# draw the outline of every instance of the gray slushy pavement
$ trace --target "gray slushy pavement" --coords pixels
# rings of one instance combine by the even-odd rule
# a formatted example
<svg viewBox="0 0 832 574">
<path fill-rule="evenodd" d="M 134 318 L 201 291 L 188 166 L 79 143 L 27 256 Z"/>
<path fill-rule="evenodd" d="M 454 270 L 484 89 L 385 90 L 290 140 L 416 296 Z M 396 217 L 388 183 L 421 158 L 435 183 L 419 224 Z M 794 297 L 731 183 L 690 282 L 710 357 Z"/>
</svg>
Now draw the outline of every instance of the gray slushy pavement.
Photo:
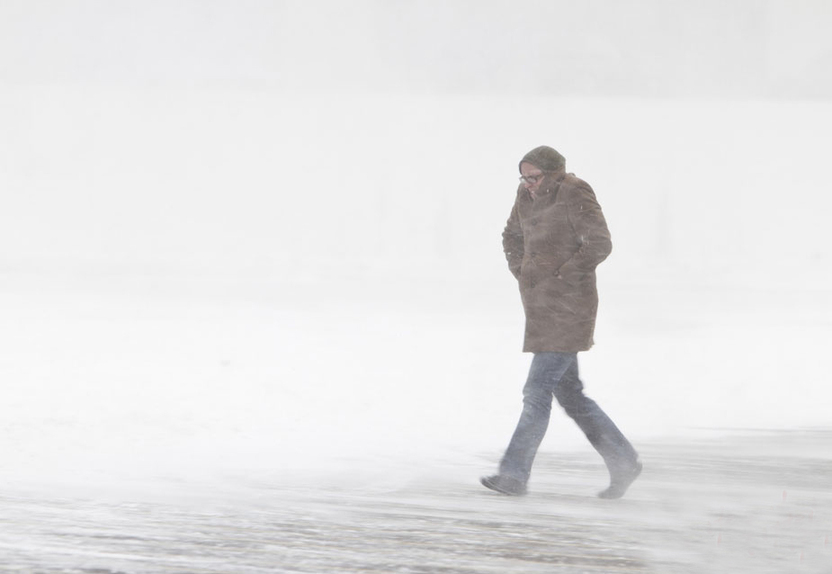
<svg viewBox="0 0 832 574">
<path fill-rule="evenodd" d="M 0 572 L 85 574 L 216 573 L 241 574 L 270 572 L 329 573 L 587 573 L 648 572 L 664 574 L 765 573 L 832 573 L 832 430 L 799 430 L 784 432 L 755 431 L 715 433 L 711 437 L 639 445 L 646 470 L 624 499 L 610 502 L 593 497 L 605 482 L 605 472 L 594 452 L 540 453 L 528 497 L 510 498 L 491 493 L 478 484 L 478 474 L 493 467 L 493 455 L 483 456 L 479 466 L 471 460 L 430 473 L 419 473 L 411 480 L 374 483 L 334 476 L 318 481 L 251 481 L 236 488 L 188 492 L 187 483 L 157 496 L 47 494 L 36 489 L 6 491 L 0 498 Z"/>
</svg>

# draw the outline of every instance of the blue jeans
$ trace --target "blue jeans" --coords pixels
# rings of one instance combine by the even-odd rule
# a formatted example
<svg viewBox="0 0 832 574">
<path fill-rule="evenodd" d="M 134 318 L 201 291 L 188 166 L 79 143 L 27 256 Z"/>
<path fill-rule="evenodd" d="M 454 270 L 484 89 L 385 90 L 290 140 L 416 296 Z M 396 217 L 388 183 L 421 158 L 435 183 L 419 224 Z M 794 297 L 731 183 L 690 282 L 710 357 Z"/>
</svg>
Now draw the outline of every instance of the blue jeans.
<svg viewBox="0 0 832 574">
<path fill-rule="evenodd" d="M 594 401 L 584 395 L 582 383 L 579 378 L 576 353 L 552 353 L 535 353 L 530 369 L 529 375 L 523 391 L 523 411 L 513 436 L 500 464 L 500 473 L 524 482 L 528 481 L 535 456 L 548 427 L 553 396 L 584 433 L 589 441 L 602 457 L 612 475 L 620 469 L 630 469 L 638 457 L 636 451 L 613 422 Z"/>
</svg>

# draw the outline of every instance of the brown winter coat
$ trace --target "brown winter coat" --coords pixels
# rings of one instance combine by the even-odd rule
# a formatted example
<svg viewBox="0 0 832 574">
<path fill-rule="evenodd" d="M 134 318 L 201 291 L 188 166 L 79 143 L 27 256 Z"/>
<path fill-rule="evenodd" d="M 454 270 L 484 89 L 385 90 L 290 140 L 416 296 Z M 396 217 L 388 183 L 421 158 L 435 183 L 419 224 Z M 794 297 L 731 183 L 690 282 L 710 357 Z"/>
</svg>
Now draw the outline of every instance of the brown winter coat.
<svg viewBox="0 0 832 574">
<path fill-rule="evenodd" d="M 561 171 L 549 176 L 552 181 L 540 187 L 550 190 L 534 199 L 522 185 L 518 188 L 516 200 L 503 233 L 503 246 L 510 271 L 518 280 L 526 318 L 523 352 L 575 352 L 587 350 L 592 346 L 598 301 L 595 269 L 611 252 L 610 236 L 602 211 L 590 186 L 579 178 Z"/>
</svg>

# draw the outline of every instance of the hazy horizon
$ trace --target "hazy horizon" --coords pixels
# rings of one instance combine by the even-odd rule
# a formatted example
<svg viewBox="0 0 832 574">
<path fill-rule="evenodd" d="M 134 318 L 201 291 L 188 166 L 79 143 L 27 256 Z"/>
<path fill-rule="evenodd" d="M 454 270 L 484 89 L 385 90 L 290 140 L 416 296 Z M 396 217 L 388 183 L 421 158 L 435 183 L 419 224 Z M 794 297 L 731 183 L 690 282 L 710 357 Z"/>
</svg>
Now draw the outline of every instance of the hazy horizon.
<svg viewBox="0 0 832 574">
<path fill-rule="evenodd" d="M 504 532 L 467 521 L 471 514 L 494 512 L 504 500 L 476 498 L 477 476 L 491 471 L 516 422 L 530 356 L 521 353 L 523 319 L 516 282 L 507 269 L 500 238 L 518 185 L 517 162 L 529 149 L 547 143 L 567 156 L 567 168 L 593 186 L 612 232 L 613 254 L 597 269 L 600 302 L 594 348 L 579 359 L 586 388 L 638 447 L 646 444 L 644 489 L 618 507 L 595 507 L 588 496 L 594 452 L 571 420 L 557 411 L 540 452 L 546 461 L 577 452 L 564 469 L 552 462 L 539 481 L 547 512 L 567 506 L 608 558 L 602 533 L 634 507 L 647 541 L 620 540 L 650 564 L 687 563 L 704 548 L 739 572 L 788 558 L 799 545 L 817 565 L 827 557 L 808 520 L 789 541 L 749 562 L 689 533 L 688 526 L 735 514 L 748 518 L 754 544 L 769 545 L 768 523 L 787 520 L 786 484 L 805 469 L 811 489 L 824 480 L 826 430 L 810 434 L 803 466 L 768 472 L 800 450 L 801 428 L 828 428 L 832 262 L 825 154 L 832 148 L 832 5 L 821 0 L 595 1 L 320 2 L 251 0 L 115 1 L 2 0 L 0 6 L 0 339 L 2 477 L 12 524 L 4 544 L 22 566 L 81 567 L 139 563 L 155 569 L 156 525 L 126 537 L 123 510 L 100 505 L 100 497 L 184 500 L 184 493 L 237 493 L 241 524 L 266 499 L 264 522 L 292 526 L 279 508 L 286 493 L 305 517 L 312 498 L 325 519 L 357 496 L 393 493 L 416 487 L 411 503 L 426 526 L 465 499 L 463 529 L 475 546 L 469 559 L 476 568 L 483 531 Z M 735 437 L 751 430 L 777 433 L 780 451 L 768 453 L 766 440 L 735 441 L 728 456 L 711 445 L 689 461 L 708 480 L 721 479 L 725 468 L 758 465 L 735 484 L 710 483 L 687 498 L 678 449 L 704 436 Z M 342 555 L 363 548 L 345 541 L 318 553 L 314 532 L 300 544 L 316 564 L 345 565 Z M 63 537 L 66 507 L 85 515 L 86 538 Z M 203 522 L 176 509 L 157 515 L 172 532 Z M 210 549 L 222 565 L 228 529 L 195 550 Z M 264 562 L 285 551 L 270 529 Z M 165 544 L 173 564 L 185 559 L 177 537 Z M 440 546 L 432 556 L 457 568 L 459 560 Z M 378 517 L 381 527 L 395 529 L 411 522 Z M 515 506 L 508 519 L 522 523 L 529 507 Z M 741 498 L 731 493 L 744 479 L 755 485 Z M 95 538 L 99 555 L 84 555 L 85 541 Z M 132 550 L 124 551 L 103 532 L 115 532 Z M 671 528 L 657 532 L 650 517 L 665 519 Z M 58 526 L 33 525 L 41 513 Z M 79 492 L 94 502 L 73 507 Z M 424 531 L 407 543 L 425 544 Z"/>
</svg>

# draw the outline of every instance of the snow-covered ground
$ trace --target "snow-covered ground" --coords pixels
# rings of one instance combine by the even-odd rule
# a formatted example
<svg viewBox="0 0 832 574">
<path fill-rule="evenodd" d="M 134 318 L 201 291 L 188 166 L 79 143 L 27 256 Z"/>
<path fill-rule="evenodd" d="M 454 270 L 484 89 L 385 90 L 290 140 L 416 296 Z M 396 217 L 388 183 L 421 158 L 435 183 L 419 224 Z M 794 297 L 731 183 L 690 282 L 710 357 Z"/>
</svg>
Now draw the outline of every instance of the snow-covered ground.
<svg viewBox="0 0 832 574">
<path fill-rule="evenodd" d="M 500 542 L 516 526 L 551 543 L 549 511 L 569 514 L 597 556 L 612 552 L 630 570 L 662 571 L 661 545 L 680 563 L 706 547 L 686 537 L 718 516 L 744 521 L 762 499 L 768 521 L 788 520 L 788 511 L 771 509 L 793 482 L 757 469 L 745 483 L 719 482 L 732 460 L 779 464 L 783 449 L 805 455 L 805 505 L 827 503 L 829 434 L 797 431 L 828 427 L 832 278 L 825 174 L 832 106 L 798 103 L 384 97 L 300 98 L 246 90 L 140 91 L 28 87 L 4 90 L 3 185 L 8 200 L 0 216 L 0 381 L 0 475 L 11 571 L 197 572 L 179 562 L 154 561 L 148 545 L 99 547 L 100 562 L 56 549 L 30 517 L 77 516 L 90 536 L 126 536 L 139 519 L 137 539 L 149 540 L 146 530 L 214 520 L 207 514 L 173 518 L 192 495 L 202 502 L 233 500 L 232 522 L 259 521 L 304 532 L 274 571 L 422 571 L 507 571 L 471 556 Z M 599 270 L 600 309 L 595 348 L 579 358 L 587 392 L 603 406 L 646 456 L 646 476 L 623 506 L 599 506 L 590 498 L 605 478 L 583 437 L 565 416 L 553 416 L 533 497 L 517 504 L 484 496 L 476 477 L 493 469 L 517 418 L 529 357 L 521 354 L 522 318 L 516 289 L 503 260 L 498 239 L 513 198 L 517 157 L 540 143 L 554 144 L 595 188 L 613 233 L 614 252 Z M 418 550 L 431 531 L 470 541 L 467 557 L 450 554 L 422 568 L 417 560 L 384 562 L 397 538 L 373 547 L 358 543 L 377 529 L 411 531 L 401 542 Z M 749 430 L 782 431 L 776 453 L 740 440 L 719 456 L 712 442 L 696 456 L 709 484 L 685 502 L 683 445 Z M 650 540 L 645 547 L 625 535 L 609 543 L 609 530 L 618 518 Z M 285 501 L 322 524 L 317 532 L 278 511 Z M 759 572 L 772 555 L 759 554 L 725 572 Z M 140 503 L 168 518 L 142 523 L 130 505 Z M 545 571 L 550 566 L 516 557 L 515 571 Z M 604 561 L 576 563 L 574 571 L 607 571 Z M 210 540 L 243 540 L 254 533 L 243 529 Z M 796 559 L 799 543 L 790 539 L 782 560 Z M 337 543 L 318 552 L 315 532 Z M 144 560 L 141 566 L 115 560 L 112 553 Z M 253 561 L 233 572 L 269 570 Z M 223 571 L 221 556 L 202 570 Z M 483 515 L 502 515 L 495 531 Z M 401 513 L 385 511 L 406 496 Z"/>
<path fill-rule="evenodd" d="M 374 462 L 351 463 L 355 458 L 400 467 L 404 475 L 442 462 L 501 451 L 516 420 L 529 357 L 519 352 L 523 321 L 515 292 L 461 290 L 451 280 L 385 282 L 363 287 L 340 281 L 338 297 L 327 295 L 330 285 L 288 285 L 240 280 L 133 278 L 70 279 L 5 277 L 2 299 L 2 376 L 6 396 L 0 407 L 4 461 L 0 474 L 6 481 L 43 482 L 53 486 L 128 479 L 238 475 L 262 471 L 290 477 L 308 471 L 372 472 Z M 791 429 L 828 426 L 829 388 L 823 384 L 832 362 L 826 351 L 832 304 L 827 293 L 804 293 L 800 299 L 778 293 L 723 293 L 607 285 L 603 294 L 596 348 L 580 356 L 587 390 L 635 441 L 695 435 L 707 429 Z M 554 417 L 544 450 L 586 450 L 583 437 L 566 417 Z"/>
<path fill-rule="evenodd" d="M 219 482 L 162 480 L 58 492 L 32 488 L 3 489 L 0 548 L 4 559 L 0 571 L 78 574 L 322 572 L 512 573 L 671 572 L 681 574 L 713 574 L 801 572 L 827 574 L 832 566 L 832 496 L 827 485 L 832 467 L 829 432 L 763 432 L 725 433 L 718 439 L 641 444 L 646 470 L 624 500 L 604 501 L 592 496 L 607 473 L 591 453 L 540 453 L 530 495 L 521 499 L 503 497 L 481 487 L 470 479 L 491 456 L 405 468 L 396 462 L 370 468 L 356 459 L 352 472 L 308 475 L 303 482 L 274 471 Z"/>
</svg>

